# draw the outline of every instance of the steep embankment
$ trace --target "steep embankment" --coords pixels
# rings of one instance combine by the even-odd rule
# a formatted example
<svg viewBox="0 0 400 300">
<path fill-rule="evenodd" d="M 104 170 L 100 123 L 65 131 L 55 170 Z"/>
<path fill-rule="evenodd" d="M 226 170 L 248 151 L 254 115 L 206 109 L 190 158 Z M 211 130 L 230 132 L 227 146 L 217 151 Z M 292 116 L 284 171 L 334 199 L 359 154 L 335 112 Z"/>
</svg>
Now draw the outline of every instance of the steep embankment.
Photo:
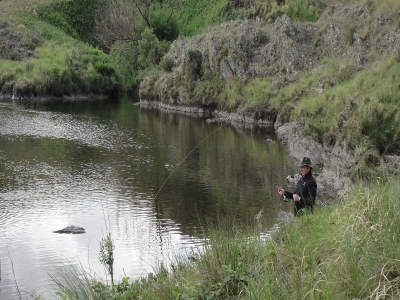
<svg viewBox="0 0 400 300">
<path fill-rule="evenodd" d="M 97 8 L 98 3 L 94 0 L 76 1 L 51 0 L 19 1 L 2 0 L 0 4 L 0 98 L 10 98 L 18 100 L 39 100 L 57 97 L 61 98 L 79 98 L 102 97 L 117 94 L 121 89 L 120 79 L 108 55 L 88 43 L 94 39 L 88 33 Z"/>
<path fill-rule="evenodd" d="M 194 37 L 175 41 L 161 63 L 161 70 L 150 73 L 140 84 L 140 97 L 144 104 L 187 107 L 210 108 L 218 118 L 230 122 L 249 122 L 257 124 L 269 123 L 272 117 L 276 131 L 286 146 L 291 156 L 297 160 L 306 155 L 311 156 L 317 164 L 324 164 L 324 170 L 318 177 L 322 190 L 332 194 L 341 194 L 346 188 L 346 183 L 351 176 L 358 175 L 363 176 L 367 169 L 381 164 L 388 153 L 396 154 L 397 149 L 384 146 L 398 144 L 398 135 L 391 131 L 396 124 L 399 114 L 397 109 L 392 110 L 398 101 L 399 78 L 395 74 L 399 64 L 400 48 L 399 17 L 393 14 L 381 14 L 366 6 L 353 7 L 341 6 L 328 6 L 317 23 L 306 23 L 294 22 L 284 15 L 271 24 L 266 24 L 260 21 L 233 21 L 210 28 L 203 33 Z M 368 118 L 373 118 L 377 124 L 374 128 Z M 382 81 L 382 88 L 374 85 Z M 386 106 L 382 102 L 391 104 Z"/>
</svg>

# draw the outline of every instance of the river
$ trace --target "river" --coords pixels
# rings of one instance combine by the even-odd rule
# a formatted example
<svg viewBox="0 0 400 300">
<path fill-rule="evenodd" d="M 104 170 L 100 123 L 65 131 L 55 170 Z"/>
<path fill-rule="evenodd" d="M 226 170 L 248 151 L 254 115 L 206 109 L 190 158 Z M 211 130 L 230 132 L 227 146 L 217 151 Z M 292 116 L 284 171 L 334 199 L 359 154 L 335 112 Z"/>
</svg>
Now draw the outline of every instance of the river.
<svg viewBox="0 0 400 300">
<path fill-rule="evenodd" d="M 75 265 L 92 272 L 104 280 L 109 279 L 99 260 L 100 240 L 110 231 L 114 245 L 114 268 L 116 281 L 125 276 L 135 279 L 155 271 L 160 262 L 168 264 L 178 256 L 184 256 L 201 247 L 203 235 L 209 221 L 222 217 L 233 217 L 244 226 L 255 222 L 254 216 L 262 210 L 262 224 L 266 234 L 276 225 L 278 212 L 291 210 L 291 204 L 282 201 L 276 191 L 276 185 L 284 186 L 284 177 L 297 171 L 295 164 L 288 156 L 272 128 L 247 127 L 242 128 L 220 123 L 207 123 L 205 118 L 142 108 L 133 104 L 131 99 L 118 100 L 79 101 L 20 104 L 7 101 L 0 101 L 0 299 L 27 299 L 32 291 L 46 299 L 55 298 L 50 277 L 55 276 L 66 266 Z M 58 234 L 52 232 L 73 224 L 85 228 L 86 234 Z"/>
</svg>

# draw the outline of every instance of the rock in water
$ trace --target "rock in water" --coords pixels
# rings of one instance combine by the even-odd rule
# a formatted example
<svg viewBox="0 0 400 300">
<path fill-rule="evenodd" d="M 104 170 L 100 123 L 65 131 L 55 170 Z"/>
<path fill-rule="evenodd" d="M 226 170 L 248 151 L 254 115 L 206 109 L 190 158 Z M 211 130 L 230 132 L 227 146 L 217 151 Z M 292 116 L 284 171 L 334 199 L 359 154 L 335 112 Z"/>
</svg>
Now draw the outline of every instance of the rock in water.
<svg viewBox="0 0 400 300">
<path fill-rule="evenodd" d="M 82 234 L 86 232 L 84 228 L 72 225 L 70 225 L 60 230 L 54 231 L 52 232 L 56 233 L 60 233 L 77 234 Z"/>
</svg>

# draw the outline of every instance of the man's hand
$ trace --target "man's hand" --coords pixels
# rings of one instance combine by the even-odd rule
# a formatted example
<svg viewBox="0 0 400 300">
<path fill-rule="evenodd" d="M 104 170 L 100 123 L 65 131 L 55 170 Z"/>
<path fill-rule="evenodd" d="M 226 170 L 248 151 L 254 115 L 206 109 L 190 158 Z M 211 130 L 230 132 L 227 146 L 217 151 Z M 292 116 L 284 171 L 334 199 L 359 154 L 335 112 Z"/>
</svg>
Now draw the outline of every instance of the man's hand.
<svg viewBox="0 0 400 300">
<path fill-rule="evenodd" d="M 285 192 L 284 189 L 280 188 L 278 188 L 278 192 L 281 196 L 284 195 Z"/>
<path fill-rule="evenodd" d="M 296 201 L 300 201 L 301 197 L 299 195 L 295 194 L 293 194 L 293 200 Z"/>
</svg>

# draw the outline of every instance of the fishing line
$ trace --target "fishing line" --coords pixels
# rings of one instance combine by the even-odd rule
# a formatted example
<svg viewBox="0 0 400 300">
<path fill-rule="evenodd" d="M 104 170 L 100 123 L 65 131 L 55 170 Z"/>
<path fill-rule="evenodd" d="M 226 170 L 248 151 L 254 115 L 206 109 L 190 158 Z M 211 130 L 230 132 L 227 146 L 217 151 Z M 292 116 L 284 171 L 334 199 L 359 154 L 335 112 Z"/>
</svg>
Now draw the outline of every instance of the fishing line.
<svg viewBox="0 0 400 300">
<path fill-rule="evenodd" d="M 173 174 L 186 159 L 190 156 L 193 151 L 197 148 L 207 139 L 213 134 L 220 129 L 228 124 L 227 122 L 216 129 L 208 135 L 193 148 L 183 159 L 172 171 L 163 183 L 157 192 L 154 198 L 153 197 L 153 201 L 156 199 L 161 190 L 164 186 L 165 184 Z"/>
<path fill-rule="evenodd" d="M 284 182 L 285 182 L 286 186 L 289 187 L 288 183 L 275 171 L 277 170 L 273 170 L 272 167 L 268 166 L 267 164 L 262 161 L 258 154 L 257 150 L 255 146 L 254 140 L 252 132 L 252 127 L 251 130 L 251 135 L 253 147 L 256 154 L 257 159 L 275 175 L 281 180 Z"/>
<path fill-rule="evenodd" d="M 252 132 L 252 127 L 251 130 L 251 134 L 253 147 L 256 154 L 257 159 L 261 162 L 260 163 L 270 170 L 272 173 L 285 183 L 285 184 L 289 189 L 290 187 L 286 180 L 283 179 L 277 172 L 277 171 L 272 169 L 272 168 L 262 161 L 258 154 L 258 152 L 255 146 L 254 140 Z M 255 219 L 257 220 L 259 227 L 261 223 L 260 219 L 264 208 L 262 208 L 259 213 L 255 216 Z M 279 207 L 281 211 L 282 209 L 282 203 L 285 201 L 280 201 Z"/>
</svg>

